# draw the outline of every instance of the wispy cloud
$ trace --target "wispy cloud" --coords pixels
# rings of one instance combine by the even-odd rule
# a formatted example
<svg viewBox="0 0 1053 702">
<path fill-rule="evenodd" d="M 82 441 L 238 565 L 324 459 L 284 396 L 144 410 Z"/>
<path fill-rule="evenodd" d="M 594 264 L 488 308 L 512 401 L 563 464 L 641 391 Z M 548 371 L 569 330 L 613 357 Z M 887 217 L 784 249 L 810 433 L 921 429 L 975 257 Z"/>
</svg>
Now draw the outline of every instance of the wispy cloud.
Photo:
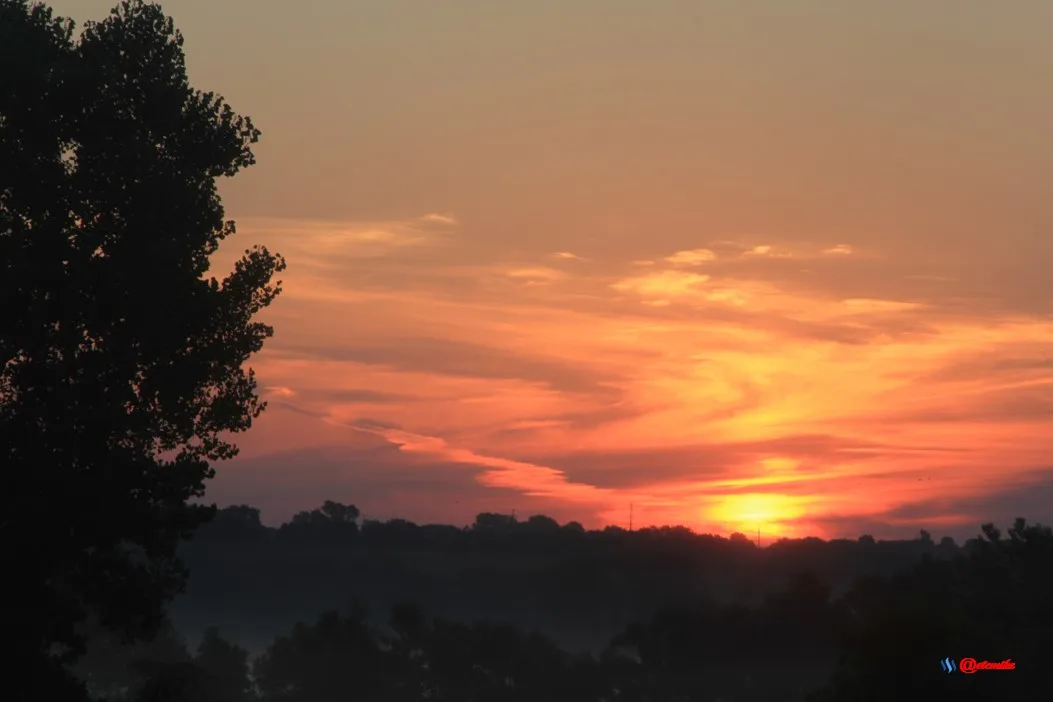
<svg viewBox="0 0 1053 702">
<path fill-rule="evenodd" d="M 820 257 L 845 257 L 858 253 L 855 248 L 846 244 L 838 244 L 832 247 L 820 248 L 804 245 L 778 245 L 762 244 L 745 248 L 742 252 L 743 257 L 755 257 L 781 259 L 812 259 Z"/>
<path fill-rule="evenodd" d="M 696 265 L 707 262 L 716 260 L 716 254 L 712 251 L 708 249 L 692 249 L 677 252 L 665 259 L 667 262 L 678 265 Z"/>
<path fill-rule="evenodd" d="M 536 266 L 532 267 L 513 268 L 507 271 L 506 275 L 512 278 L 523 280 L 531 284 L 549 283 L 567 278 L 567 273 L 551 268 Z"/>
<path fill-rule="evenodd" d="M 457 220 L 448 215 L 428 214 L 420 217 L 385 221 L 328 221 L 269 218 L 244 218 L 238 222 L 239 232 L 261 242 L 280 242 L 280 251 L 299 265 L 330 268 L 348 259 L 385 257 L 412 249 L 439 245 L 448 242 L 450 234 L 457 226 Z"/>
<path fill-rule="evenodd" d="M 661 299 L 698 294 L 701 286 L 710 280 L 710 276 L 706 275 L 672 270 L 663 270 L 650 274 L 626 278 L 611 285 L 614 290 L 626 292 L 633 292 L 646 297 L 657 297 Z"/>
<path fill-rule="evenodd" d="M 402 255 L 429 246 L 417 237 L 450 237 L 445 223 L 420 224 L 419 218 L 394 223 L 332 227 L 295 223 L 270 230 L 305 248 L 288 272 L 286 287 L 293 293 L 267 312 L 279 333 L 258 358 L 257 370 L 274 402 L 261 422 L 276 422 L 270 432 L 252 433 L 247 456 L 258 456 L 273 444 L 338 447 L 363 430 L 397 450 L 383 460 L 424 470 L 460 471 L 448 478 L 478 508 L 520 495 L 539 510 L 597 523 L 617 521 L 629 499 L 638 504 L 638 523 L 677 521 L 720 531 L 757 527 L 783 534 L 882 523 L 894 530 L 894 509 L 918 499 L 918 475 L 943 476 L 946 494 L 962 500 L 983 491 L 986 466 L 997 464 L 1006 477 L 1031 468 L 1053 445 L 1034 425 L 1049 413 L 1053 371 L 1043 351 L 1053 342 L 1053 324 L 1037 316 L 962 305 L 963 281 L 906 283 L 903 265 L 877 256 L 824 253 L 823 247 L 707 245 L 712 257 L 694 248 L 652 253 L 644 267 L 631 258 L 594 260 L 589 266 L 552 267 L 549 253 L 470 265 L 457 262 L 460 239 L 450 238 L 449 258 Z M 384 248 L 381 257 L 340 256 L 340 246 Z M 331 249 L 305 245 L 332 234 Z M 998 359 L 1015 359 L 1019 367 L 1003 368 Z"/>
<path fill-rule="evenodd" d="M 901 312 L 917 310 L 925 306 L 919 303 L 890 300 L 870 299 L 864 298 L 845 299 L 841 303 L 850 310 L 854 312 Z"/>
<path fill-rule="evenodd" d="M 458 225 L 458 220 L 453 215 L 445 214 L 429 213 L 418 218 L 419 221 L 426 224 L 436 225 L 440 225 L 448 227 L 454 227 Z"/>
<path fill-rule="evenodd" d="M 613 491 L 569 480 L 562 471 L 545 466 L 522 461 L 484 455 L 468 449 L 453 447 L 441 438 L 416 434 L 395 428 L 360 425 L 359 430 L 379 435 L 399 447 L 401 451 L 429 454 L 443 462 L 467 464 L 482 468 L 476 479 L 481 485 L 492 488 L 513 489 L 531 497 L 554 498 L 564 501 L 577 502 L 595 505 L 610 502 L 617 496 Z"/>
</svg>

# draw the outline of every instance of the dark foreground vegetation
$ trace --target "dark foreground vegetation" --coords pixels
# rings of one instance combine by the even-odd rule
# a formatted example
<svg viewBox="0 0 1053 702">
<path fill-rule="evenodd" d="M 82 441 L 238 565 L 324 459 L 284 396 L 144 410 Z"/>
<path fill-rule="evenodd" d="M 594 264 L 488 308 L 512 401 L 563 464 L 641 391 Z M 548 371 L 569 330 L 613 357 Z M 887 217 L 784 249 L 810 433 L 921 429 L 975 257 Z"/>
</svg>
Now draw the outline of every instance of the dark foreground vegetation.
<svg viewBox="0 0 1053 702">
<path fill-rule="evenodd" d="M 928 699 L 1047 699 L 1053 688 L 1043 671 L 1043 659 L 1053 648 L 1053 606 L 1047 589 L 1053 575 L 1053 535 L 1048 528 L 1017 521 L 1004 535 L 991 525 L 960 547 L 948 538 L 936 543 L 924 531 L 913 541 L 786 539 L 761 549 L 741 534 L 728 539 L 694 533 L 683 527 L 592 531 L 539 516 L 521 522 L 502 515 L 482 514 L 470 528 L 361 520 L 355 507 L 329 503 L 276 529 L 261 525 L 258 511 L 245 506 L 225 508 L 184 549 L 192 573 L 186 595 L 176 605 L 174 619 L 152 643 L 123 648 L 107 635 L 96 636 L 76 670 L 100 700 L 280 700 L 286 702 L 460 700 L 672 701 L 677 700 L 890 700 L 921 693 Z M 1016 662 L 1017 670 L 946 674 L 939 663 L 943 658 Z M 211 616 L 224 624 L 195 633 L 192 653 L 176 629 Z M 589 650 L 568 641 L 583 641 L 589 627 L 618 629 Z M 276 632 L 265 644 L 259 643 L 267 626 Z M 258 649 L 250 656 L 245 637 Z"/>
</svg>

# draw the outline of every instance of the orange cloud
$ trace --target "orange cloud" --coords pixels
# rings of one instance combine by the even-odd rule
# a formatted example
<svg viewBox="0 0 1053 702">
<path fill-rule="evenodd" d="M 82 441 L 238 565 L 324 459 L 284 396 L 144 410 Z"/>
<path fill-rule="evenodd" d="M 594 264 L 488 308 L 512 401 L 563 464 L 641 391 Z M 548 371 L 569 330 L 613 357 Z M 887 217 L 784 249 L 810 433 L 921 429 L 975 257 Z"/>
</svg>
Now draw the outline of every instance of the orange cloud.
<svg viewBox="0 0 1053 702">
<path fill-rule="evenodd" d="M 515 268 L 507 271 L 506 275 L 513 278 L 522 279 L 530 283 L 549 283 L 566 278 L 566 273 L 555 269 L 543 267 L 526 267 L 524 268 Z"/>
<path fill-rule="evenodd" d="M 418 218 L 420 222 L 428 224 L 435 224 L 449 226 L 458 226 L 458 220 L 453 215 L 445 214 L 429 213 Z"/>
<path fill-rule="evenodd" d="M 991 490 L 991 465 L 1003 480 L 1029 481 L 1053 448 L 1053 438 L 1035 428 L 1053 417 L 1053 365 L 1048 362 L 1053 323 L 1043 317 L 981 304 L 962 308 L 963 283 L 952 281 L 897 297 L 887 283 L 898 271 L 888 259 L 836 255 L 811 265 L 809 275 L 773 256 L 720 257 L 706 261 L 706 274 L 675 268 L 634 268 L 632 260 L 597 260 L 575 274 L 523 258 L 519 265 L 460 263 L 457 238 L 447 238 L 449 258 L 413 256 L 429 243 L 395 244 L 397 238 L 446 237 L 409 220 L 383 224 L 270 224 L 279 252 L 291 246 L 316 252 L 291 261 L 285 284 L 287 295 L 266 314 L 278 334 L 256 360 L 256 369 L 272 402 L 261 431 L 246 435 L 246 456 L 259 461 L 276 450 L 324 449 L 335 456 L 364 432 L 392 451 L 385 461 L 445 473 L 443 485 L 465 496 L 465 511 L 519 494 L 519 508 L 569 515 L 591 525 L 625 522 L 627 504 L 635 504 L 637 524 L 680 522 L 701 529 L 787 535 L 906 525 L 909 506 L 927 504 L 926 523 L 966 521 L 980 516 L 975 499 Z M 951 505 L 944 513 L 931 505 L 933 480 Z M 365 257 L 344 251 L 365 246 L 383 247 L 383 256 Z M 380 499 L 397 506 L 397 488 L 392 484 Z M 422 496 L 405 509 L 437 509 Z"/>
<path fill-rule="evenodd" d="M 664 259 L 668 262 L 675 264 L 697 265 L 702 263 L 716 260 L 716 255 L 713 251 L 706 249 L 693 249 L 680 251 Z"/>
<path fill-rule="evenodd" d="M 664 270 L 650 274 L 627 278 L 616 283 L 610 287 L 619 291 L 634 292 L 642 296 L 663 298 L 697 294 L 699 286 L 710 280 L 710 276 L 671 270 Z"/>
<path fill-rule="evenodd" d="M 400 220 L 355 222 L 269 218 L 246 218 L 238 222 L 239 233 L 246 234 L 256 241 L 275 242 L 282 252 L 298 266 L 330 270 L 345 264 L 350 260 L 359 258 L 374 259 L 421 247 L 433 247 L 448 243 L 450 233 L 457 225 L 456 219 L 448 215 L 429 214 L 419 217 Z M 227 247 L 222 247 L 218 261 L 223 261 Z"/>
</svg>

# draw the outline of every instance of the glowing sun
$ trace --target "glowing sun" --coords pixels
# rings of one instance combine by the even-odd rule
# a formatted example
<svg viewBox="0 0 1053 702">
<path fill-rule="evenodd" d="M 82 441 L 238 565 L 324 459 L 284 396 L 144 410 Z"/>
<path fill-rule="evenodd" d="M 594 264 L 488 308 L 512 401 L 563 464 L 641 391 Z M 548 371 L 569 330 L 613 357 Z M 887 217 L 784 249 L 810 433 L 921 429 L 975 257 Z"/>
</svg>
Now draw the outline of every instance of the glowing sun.
<svg viewBox="0 0 1053 702">
<path fill-rule="evenodd" d="M 767 493 L 750 493 L 730 495 L 715 503 L 708 511 L 707 517 L 733 530 L 749 534 L 757 530 L 770 536 L 787 536 L 794 530 L 792 522 L 801 516 L 804 510 L 800 499 L 784 495 Z"/>
</svg>

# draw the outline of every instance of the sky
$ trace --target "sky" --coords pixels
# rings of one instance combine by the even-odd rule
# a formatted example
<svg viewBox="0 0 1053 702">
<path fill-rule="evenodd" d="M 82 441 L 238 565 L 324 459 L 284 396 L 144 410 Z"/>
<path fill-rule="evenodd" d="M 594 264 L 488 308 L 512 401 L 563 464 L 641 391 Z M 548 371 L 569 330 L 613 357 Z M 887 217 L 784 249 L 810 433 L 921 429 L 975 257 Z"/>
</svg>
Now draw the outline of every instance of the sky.
<svg viewBox="0 0 1053 702">
<path fill-rule="evenodd" d="M 288 258 L 283 294 L 263 316 L 277 333 L 252 363 L 270 408 L 240 440 L 241 456 L 219 467 L 207 497 L 224 504 L 252 503 L 271 524 L 330 499 L 358 505 L 366 517 L 467 524 L 481 511 L 548 515 L 587 526 L 681 524 L 706 532 L 819 537 L 976 535 L 982 521 L 1053 520 L 1053 147 L 1052 143 L 1053 3 L 1042 0 L 716 2 L 699 0 L 367 1 L 171 0 L 162 4 L 183 32 L 192 85 L 219 93 L 263 131 L 255 166 L 220 187 L 238 232 L 217 255 L 214 274 L 222 278 L 237 252 L 259 242 Z M 103 17 L 114 0 L 55 0 L 56 11 L 80 21 Z"/>
</svg>

